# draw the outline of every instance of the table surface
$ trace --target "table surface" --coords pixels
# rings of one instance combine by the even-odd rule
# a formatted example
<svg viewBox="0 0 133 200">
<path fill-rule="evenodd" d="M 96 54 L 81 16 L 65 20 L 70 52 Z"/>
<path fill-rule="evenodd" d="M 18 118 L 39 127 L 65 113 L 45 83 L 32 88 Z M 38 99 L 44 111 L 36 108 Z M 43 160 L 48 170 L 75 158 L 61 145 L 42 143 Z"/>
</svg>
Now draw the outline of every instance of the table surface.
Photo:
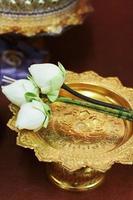
<svg viewBox="0 0 133 200">
<path fill-rule="evenodd" d="M 115 0 L 108 1 L 104 0 L 93 0 L 93 6 L 95 11 L 88 17 L 83 26 L 76 27 L 63 34 L 62 36 L 53 38 L 45 38 L 46 41 L 51 53 L 51 61 L 55 63 L 58 61 L 62 62 L 67 69 L 79 72 L 87 70 L 93 70 L 103 76 L 118 76 L 124 85 L 131 87 L 133 83 L 132 75 L 133 71 L 133 28 L 132 24 L 133 18 L 133 14 L 132 10 L 133 6 L 133 1 Z M 8 109 L 8 101 L 0 93 L 0 159 L 1 157 L 0 166 L 0 200 L 45 200 L 43 199 L 52 200 L 71 200 L 75 199 L 80 200 L 93 199 L 98 200 L 102 200 L 106 199 L 111 200 L 126 200 L 124 199 L 133 200 L 133 167 L 131 166 L 114 165 L 111 170 L 108 170 L 104 184 L 97 189 L 82 193 L 78 193 L 62 191 L 58 189 L 46 179 L 44 163 L 39 163 L 34 155 L 33 151 L 16 146 L 15 141 L 17 136 L 6 127 L 6 123 L 11 115 Z"/>
</svg>

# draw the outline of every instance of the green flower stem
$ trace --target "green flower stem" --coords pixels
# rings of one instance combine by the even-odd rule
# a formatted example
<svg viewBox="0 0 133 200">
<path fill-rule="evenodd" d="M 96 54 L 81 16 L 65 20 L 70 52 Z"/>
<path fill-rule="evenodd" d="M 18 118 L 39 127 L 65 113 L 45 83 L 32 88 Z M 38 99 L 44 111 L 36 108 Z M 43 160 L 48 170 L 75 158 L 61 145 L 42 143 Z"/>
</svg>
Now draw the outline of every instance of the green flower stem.
<svg viewBox="0 0 133 200">
<path fill-rule="evenodd" d="M 58 97 L 56 101 L 58 102 L 62 102 L 76 105 L 86 107 L 100 112 L 111 115 L 112 116 L 113 116 L 124 119 L 125 120 L 133 121 L 133 113 L 132 109 L 131 111 L 126 111 L 118 109 L 116 109 L 100 105 L 84 101 L 82 101 L 74 99 L 63 97 Z"/>
<path fill-rule="evenodd" d="M 97 100 L 90 97 L 88 97 L 74 90 L 67 85 L 65 84 L 63 84 L 62 88 L 64 89 L 75 96 L 77 96 L 79 98 L 91 103 L 96 104 L 100 106 L 108 107 L 113 109 L 117 109 L 118 111 L 118 109 L 123 111 L 127 111 L 128 113 L 129 109 L 126 108 L 121 106 L 108 103 Z"/>
</svg>

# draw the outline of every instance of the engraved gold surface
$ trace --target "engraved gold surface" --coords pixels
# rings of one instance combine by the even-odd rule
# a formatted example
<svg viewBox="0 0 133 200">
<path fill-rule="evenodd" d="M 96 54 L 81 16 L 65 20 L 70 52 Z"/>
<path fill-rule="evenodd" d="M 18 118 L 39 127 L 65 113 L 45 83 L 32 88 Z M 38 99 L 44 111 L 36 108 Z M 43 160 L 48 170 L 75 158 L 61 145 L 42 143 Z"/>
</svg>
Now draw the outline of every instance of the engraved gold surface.
<svg viewBox="0 0 133 200">
<path fill-rule="evenodd" d="M 10 107 L 14 114 L 14 117 L 9 121 L 8 126 L 12 129 L 18 132 L 17 144 L 26 148 L 29 148 L 34 150 L 37 157 L 40 161 L 60 163 L 63 167 L 71 172 L 88 167 L 94 170 L 105 172 L 115 163 L 129 164 L 133 164 L 133 133 L 132 129 L 133 123 L 107 115 L 92 110 L 77 106 L 57 102 L 50 105 L 53 111 L 53 115 L 47 129 L 43 129 L 35 133 L 33 131 L 21 130 L 22 131 L 16 130 L 14 125 L 17 112 L 17 108 L 13 106 Z M 133 89 L 131 88 L 124 87 L 119 80 L 120 79 L 114 77 L 104 78 L 91 71 L 90 71 L 79 74 L 71 72 L 67 72 L 66 83 L 80 92 L 94 98 L 128 107 L 133 108 Z M 62 90 L 60 95 L 69 96 L 72 96 Z M 64 129 L 61 127 L 63 122 Z M 70 128 L 70 133 L 68 128 Z"/>
<path fill-rule="evenodd" d="M 93 10 L 88 0 L 80 0 L 75 2 L 69 7 L 57 12 L 52 12 L 49 14 L 39 14 L 39 12 L 33 15 L 26 14 L 21 16 L 22 15 L 14 15 L 9 13 L 5 14 L 3 12 L 0 16 L 0 24 L 1 22 L 0 30 L 0 34 L 12 32 L 19 33 L 29 36 L 30 36 L 41 33 L 54 34 L 60 34 L 63 30 L 64 28 L 68 26 L 80 24 L 83 22 L 84 18 L 88 12 L 90 12 Z"/>
</svg>

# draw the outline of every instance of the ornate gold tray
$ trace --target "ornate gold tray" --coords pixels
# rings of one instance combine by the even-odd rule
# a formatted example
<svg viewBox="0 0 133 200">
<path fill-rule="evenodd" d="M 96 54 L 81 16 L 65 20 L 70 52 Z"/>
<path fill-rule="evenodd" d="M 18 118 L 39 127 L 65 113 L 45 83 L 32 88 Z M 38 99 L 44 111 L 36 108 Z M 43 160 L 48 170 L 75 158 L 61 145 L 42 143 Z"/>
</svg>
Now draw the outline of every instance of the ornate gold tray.
<svg viewBox="0 0 133 200">
<path fill-rule="evenodd" d="M 33 1 L 29 0 L 25 1 L 17 0 L 19 1 L 13 0 L 6 0 L 8 1 L 3 0 L 1 1 L 0 2 L 0 34 L 13 32 L 18 33 L 20 33 L 24 35 L 30 36 L 38 34 L 61 34 L 64 29 L 65 28 L 69 26 L 80 24 L 82 23 L 87 13 L 91 12 L 93 10 L 88 0 L 62 0 L 58 2 L 48 3 L 42 0 L 40 1 L 35 0 Z"/>
<path fill-rule="evenodd" d="M 124 120 L 88 109 L 74 106 L 73 107 L 74 116 L 70 111 L 73 108 L 69 105 L 67 105 L 67 109 L 63 106 L 63 112 L 65 113 L 63 116 L 59 115 L 54 118 L 59 120 L 59 130 L 63 130 L 63 125 L 65 128 L 65 124 L 69 124 L 70 129 L 67 130 L 63 136 L 52 130 L 49 125 L 48 130 L 39 131 L 35 133 L 31 131 L 24 130 L 20 131 L 15 129 L 14 126 L 15 116 L 9 121 L 8 126 L 18 132 L 17 140 L 17 144 L 23 147 L 33 149 L 39 161 L 42 161 L 50 163 L 57 163 L 70 173 L 72 174 L 79 170 L 88 169 L 93 177 L 96 171 L 99 175 L 94 177 L 93 181 L 84 187 L 79 187 L 81 190 L 93 187 L 100 183 L 103 179 L 103 173 L 107 171 L 114 163 L 129 164 L 133 164 L 133 123 L 128 121 Z M 76 90 L 85 95 L 107 102 L 124 106 L 133 109 L 133 89 L 131 88 L 124 87 L 117 77 L 112 77 L 104 78 L 91 71 L 90 71 L 79 74 L 71 72 L 67 72 L 66 83 Z M 73 96 L 63 90 L 62 89 L 60 95 L 72 97 Z M 62 186 L 63 181 L 55 181 L 55 177 L 51 179 L 58 185 Z M 17 108 L 12 106 L 11 109 L 15 115 L 17 113 Z M 55 108 L 58 110 L 59 103 L 54 103 Z M 65 187 L 73 189 L 75 181 L 74 180 L 73 186 Z M 78 136 L 74 134 L 74 130 L 78 131 Z M 62 172 L 58 170 L 57 176 Z M 73 134 L 69 134 L 71 131 Z M 90 174 L 88 173 L 90 179 Z"/>
</svg>

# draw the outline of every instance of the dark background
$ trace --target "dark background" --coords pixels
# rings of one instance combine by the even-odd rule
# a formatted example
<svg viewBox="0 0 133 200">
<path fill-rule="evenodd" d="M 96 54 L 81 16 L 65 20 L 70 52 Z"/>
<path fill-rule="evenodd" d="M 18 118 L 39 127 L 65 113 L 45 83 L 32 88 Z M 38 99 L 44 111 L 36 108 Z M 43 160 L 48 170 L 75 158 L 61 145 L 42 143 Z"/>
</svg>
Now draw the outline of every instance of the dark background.
<svg viewBox="0 0 133 200">
<path fill-rule="evenodd" d="M 123 1 L 125 0 L 93 0 L 93 6 L 95 11 L 88 17 L 83 26 L 77 27 L 70 30 L 59 37 L 53 38 L 45 38 L 46 41 L 51 54 L 51 61 L 56 63 L 58 61 L 62 62 L 67 69 L 79 72 L 87 70 L 93 70 L 103 76 L 118 76 L 125 86 L 133 87 L 133 6 L 133 1 L 131 0 Z M 26 149 L 16 146 L 15 141 L 15 134 L 11 134 L 12 132 L 6 127 L 6 123 L 11 115 L 8 108 L 8 101 L 0 94 L 0 200 L 45 200 L 43 199 L 52 200 L 75 200 L 73 199 L 82 200 L 90 199 L 99 200 L 106 200 L 104 199 L 113 200 L 133 200 L 133 167 L 131 166 L 114 165 L 111 170 L 108 171 L 104 184 L 97 189 L 82 193 L 78 193 L 61 191 L 58 189 L 48 181 L 45 175 L 45 168 L 43 163 L 39 163 L 31 150 Z"/>
</svg>

